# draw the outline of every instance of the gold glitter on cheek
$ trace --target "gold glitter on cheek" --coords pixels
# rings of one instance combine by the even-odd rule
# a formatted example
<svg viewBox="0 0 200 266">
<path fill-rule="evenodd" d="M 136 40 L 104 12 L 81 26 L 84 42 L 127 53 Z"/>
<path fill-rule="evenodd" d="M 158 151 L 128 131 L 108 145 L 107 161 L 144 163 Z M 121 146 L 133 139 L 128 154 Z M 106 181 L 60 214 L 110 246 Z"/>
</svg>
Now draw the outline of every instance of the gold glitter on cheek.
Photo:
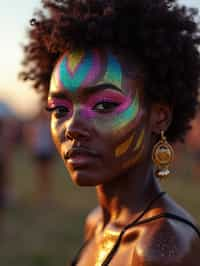
<svg viewBox="0 0 200 266">
<path fill-rule="evenodd" d="M 133 141 L 134 137 L 135 134 L 133 134 L 130 138 L 120 145 L 118 146 L 115 152 L 115 156 L 118 157 L 119 157 L 126 153 L 128 150 Z"/>
<path fill-rule="evenodd" d="M 144 133 L 145 133 L 143 128 L 142 132 L 141 132 L 135 147 L 134 150 L 135 151 L 139 150 L 144 140 Z"/>
</svg>

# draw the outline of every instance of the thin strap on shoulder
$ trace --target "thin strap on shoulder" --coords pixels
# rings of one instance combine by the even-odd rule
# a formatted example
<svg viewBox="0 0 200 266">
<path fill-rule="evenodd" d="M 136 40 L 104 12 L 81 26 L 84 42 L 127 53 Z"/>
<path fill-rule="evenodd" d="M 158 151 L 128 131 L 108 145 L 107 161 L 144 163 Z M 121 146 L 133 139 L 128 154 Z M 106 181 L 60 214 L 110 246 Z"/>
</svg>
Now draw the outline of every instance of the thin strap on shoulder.
<svg viewBox="0 0 200 266">
<path fill-rule="evenodd" d="M 147 213 L 155 202 L 163 196 L 166 192 L 161 192 L 153 199 L 139 216 L 132 222 L 123 228 L 115 244 L 104 261 L 102 265 L 103 266 L 108 266 L 113 257 L 117 251 L 119 247 L 122 238 L 124 234 L 128 229 L 133 227 L 136 226 L 148 223 L 155 220 L 163 218 L 167 218 L 179 221 L 186 224 L 192 228 L 196 232 L 200 239 L 200 229 L 191 222 L 188 220 L 180 216 L 173 214 L 174 213 L 165 212 L 149 218 L 141 220 L 143 216 Z M 76 266 L 79 259 L 82 251 L 87 244 L 88 244 L 89 240 L 87 240 L 80 249 L 77 255 L 71 265 L 72 266 Z"/>
<path fill-rule="evenodd" d="M 175 215 L 176 214 L 168 213 L 167 212 L 163 214 L 165 217 L 177 220 L 186 224 L 192 227 L 199 237 L 200 239 L 200 228 L 199 228 L 191 222 L 182 217 Z"/>
<path fill-rule="evenodd" d="M 137 225 L 141 219 L 150 209 L 154 203 L 162 197 L 162 196 L 166 194 L 166 192 L 161 192 L 150 202 L 144 210 L 134 221 L 130 223 L 122 229 L 118 238 L 115 244 L 110 252 L 104 261 L 102 265 L 102 266 L 106 266 L 109 265 L 109 264 L 117 250 L 120 244 L 122 238 L 124 234 L 128 229 Z"/>
<path fill-rule="evenodd" d="M 112 259 L 119 246 L 121 240 L 123 235 L 127 229 L 128 229 L 133 226 L 137 224 L 140 219 L 146 214 L 154 203 L 166 193 L 167 192 L 161 192 L 151 201 L 140 215 L 132 222 L 123 228 L 114 246 L 106 258 L 102 265 L 103 266 L 107 266 Z M 77 254 L 71 263 L 71 266 L 76 266 L 80 258 L 81 254 L 83 250 L 88 244 L 90 242 L 90 238 L 89 240 L 85 241 L 77 253 Z"/>
<path fill-rule="evenodd" d="M 197 234 L 199 237 L 200 239 L 200 229 L 198 227 L 188 220 L 180 216 L 176 215 L 175 214 L 166 212 L 167 213 L 161 213 L 159 218 L 164 217 L 172 219 L 177 220 L 188 225 L 193 228 L 193 229 Z"/>
<path fill-rule="evenodd" d="M 175 220 L 177 220 L 188 225 L 193 228 L 193 229 L 197 234 L 199 237 L 200 239 L 200 229 L 191 222 L 188 220 L 182 217 L 171 213 L 165 212 L 166 213 L 162 213 L 152 217 L 139 221 L 136 225 L 140 225 L 151 222 L 152 221 L 162 218 L 167 218 Z"/>
<path fill-rule="evenodd" d="M 86 247 L 90 240 L 86 240 L 82 245 L 80 249 L 78 251 L 76 255 L 72 261 L 70 265 L 72 266 L 76 266 L 79 260 L 81 254 L 84 248 Z"/>
</svg>

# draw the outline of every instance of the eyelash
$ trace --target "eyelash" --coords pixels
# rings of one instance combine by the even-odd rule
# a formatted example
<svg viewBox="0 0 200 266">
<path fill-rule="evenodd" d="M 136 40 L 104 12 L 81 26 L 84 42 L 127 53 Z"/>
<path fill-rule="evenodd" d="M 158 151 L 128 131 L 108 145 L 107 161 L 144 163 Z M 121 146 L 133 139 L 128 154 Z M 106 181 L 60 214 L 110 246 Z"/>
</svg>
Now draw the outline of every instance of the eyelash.
<svg viewBox="0 0 200 266">
<path fill-rule="evenodd" d="M 63 111 L 64 109 L 66 113 L 64 114 L 60 114 L 55 112 L 55 117 L 58 118 L 62 117 L 68 113 L 69 111 L 67 107 L 63 106 L 56 106 L 54 107 L 48 107 L 44 108 L 47 109 L 45 110 L 51 113 L 54 113 L 54 111 L 58 111 L 62 108 Z"/>
<path fill-rule="evenodd" d="M 111 113 L 114 109 L 120 105 L 120 103 L 118 102 L 114 102 L 106 99 L 101 101 L 100 101 L 95 104 L 93 108 L 92 106 L 92 110 L 97 112 L 100 113 Z M 61 118 L 65 116 L 65 115 L 69 113 L 69 109 L 65 106 L 59 105 L 61 106 L 46 107 L 45 110 L 55 115 L 56 118 Z M 103 107 L 103 108 L 98 109 L 97 107 L 100 105 L 104 106 Z M 60 110 L 64 110 L 64 114 L 63 112 L 59 113 Z"/>
<path fill-rule="evenodd" d="M 92 109 L 97 111 L 101 113 L 103 113 L 112 112 L 113 110 L 114 109 L 120 105 L 121 104 L 117 102 L 107 101 L 109 100 L 105 100 L 101 101 L 95 104 L 95 105 Z M 108 105 L 107 108 L 101 109 L 98 110 L 97 107 L 98 105 L 102 105 L 100 104 Z"/>
</svg>

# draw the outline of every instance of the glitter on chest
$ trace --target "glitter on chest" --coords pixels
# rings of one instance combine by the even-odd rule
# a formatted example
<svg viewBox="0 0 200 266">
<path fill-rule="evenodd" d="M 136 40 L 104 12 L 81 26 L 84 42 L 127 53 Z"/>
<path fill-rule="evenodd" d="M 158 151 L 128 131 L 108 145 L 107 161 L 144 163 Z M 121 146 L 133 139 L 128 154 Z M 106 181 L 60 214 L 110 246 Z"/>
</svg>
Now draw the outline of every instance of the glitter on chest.
<svg viewBox="0 0 200 266">
<path fill-rule="evenodd" d="M 104 261 L 108 255 L 111 251 L 117 240 L 119 236 L 120 232 L 115 232 L 110 230 L 106 230 L 101 238 L 97 239 L 98 246 L 99 248 L 97 253 L 97 257 L 96 261 L 95 266 L 101 266 Z"/>
</svg>

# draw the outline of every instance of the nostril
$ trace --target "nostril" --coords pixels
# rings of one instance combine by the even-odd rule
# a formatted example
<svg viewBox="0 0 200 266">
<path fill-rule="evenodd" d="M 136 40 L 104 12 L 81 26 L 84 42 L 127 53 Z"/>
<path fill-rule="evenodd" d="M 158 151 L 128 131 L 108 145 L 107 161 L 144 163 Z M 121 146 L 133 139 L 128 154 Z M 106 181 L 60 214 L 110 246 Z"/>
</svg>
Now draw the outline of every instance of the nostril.
<svg viewBox="0 0 200 266">
<path fill-rule="evenodd" d="M 65 130 L 65 138 L 69 140 L 73 140 L 73 138 L 69 131 L 66 129 Z"/>
<path fill-rule="evenodd" d="M 71 129 L 67 128 L 65 130 L 65 138 L 69 140 L 78 140 L 84 138 L 90 138 L 90 134 L 87 129 L 84 129 L 80 127 L 76 128 L 72 128 L 74 129 L 70 128 Z"/>
</svg>

